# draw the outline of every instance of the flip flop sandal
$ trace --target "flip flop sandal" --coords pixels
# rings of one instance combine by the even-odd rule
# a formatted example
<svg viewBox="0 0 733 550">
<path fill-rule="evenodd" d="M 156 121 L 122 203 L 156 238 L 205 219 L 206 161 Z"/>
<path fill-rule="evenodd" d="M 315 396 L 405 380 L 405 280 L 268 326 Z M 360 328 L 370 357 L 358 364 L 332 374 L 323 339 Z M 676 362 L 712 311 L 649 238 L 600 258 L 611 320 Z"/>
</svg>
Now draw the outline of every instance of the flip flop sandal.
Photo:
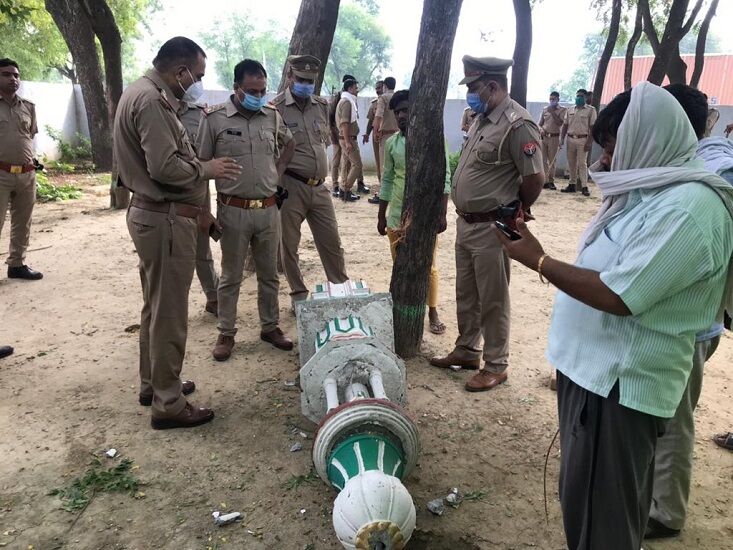
<svg viewBox="0 0 733 550">
<path fill-rule="evenodd" d="M 434 323 L 436 322 L 430 322 L 429 327 L 430 332 L 437 335 L 440 335 L 446 332 L 446 327 L 444 323 L 440 322 Z"/>
<path fill-rule="evenodd" d="M 733 451 L 733 432 L 729 432 L 724 434 L 720 434 L 713 437 L 713 441 L 719 446 L 725 449 Z"/>
</svg>

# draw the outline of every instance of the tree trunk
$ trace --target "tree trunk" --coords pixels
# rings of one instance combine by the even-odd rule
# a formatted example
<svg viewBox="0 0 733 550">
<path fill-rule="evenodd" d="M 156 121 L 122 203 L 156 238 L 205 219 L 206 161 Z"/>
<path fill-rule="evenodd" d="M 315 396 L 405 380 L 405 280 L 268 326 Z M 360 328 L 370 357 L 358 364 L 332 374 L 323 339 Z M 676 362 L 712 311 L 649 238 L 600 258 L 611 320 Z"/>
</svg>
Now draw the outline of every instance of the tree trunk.
<svg viewBox="0 0 733 550">
<path fill-rule="evenodd" d="M 600 58 L 597 70 L 593 90 L 593 105 L 597 110 L 599 109 L 604 86 L 607 69 L 616 44 L 619 32 L 620 23 L 622 8 L 622 0 L 613 0 L 611 19 L 605 46 Z"/>
<path fill-rule="evenodd" d="M 690 81 L 690 86 L 697 88 L 701 77 L 705 61 L 704 57 L 709 27 L 712 19 L 715 15 L 719 0 L 712 0 L 706 15 L 700 27 L 697 39 L 694 69 Z"/>
<path fill-rule="evenodd" d="M 110 123 L 102 80 L 102 70 L 96 47 L 95 36 L 89 17 L 79 0 L 45 0 L 46 9 L 51 15 L 65 41 L 74 60 L 86 110 L 92 147 L 93 162 L 98 170 L 109 171 L 112 167 L 112 147 Z"/>
<path fill-rule="evenodd" d="M 514 64 L 512 68 L 511 90 L 510 94 L 512 98 L 524 107 L 526 107 L 527 88 L 529 63 L 532 45 L 532 14 L 529 0 L 513 0 L 515 15 L 515 26 L 516 30 L 515 43 L 515 47 L 513 56 Z"/>
<path fill-rule="evenodd" d="M 445 147 L 443 121 L 443 113 L 448 83 L 451 57 L 462 0 L 424 0 L 416 61 L 410 92 L 410 115 L 406 148 L 406 182 L 404 207 L 401 221 L 404 237 L 397 250 L 390 287 L 394 303 L 395 348 L 397 353 L 406 359 L 418 353 L 423 333 L 429 272 L 432 261 L 439 219 L 442 213 L 442 199 L 445 182 Z"/>
<path fill-rule="evenodd" d="M 318 58 L 321 62 L 320 71 L 315 83 L 315 95 L 320 93 L 338 19 L 340 0 L 302 0 L 297 20 L 294 27 L 288 51 L 288 56 L 310 54 Z M 287 81 L 286 77 L 289 67 L 287 61 L 283 69 L 283 73 L 278 93 L 286 87 Z"/>
<path fill-rule="evenodd" d="M 122 39 L 113 13 L 105 1 L 83 0 L 84 6 L 93 29 L 101 45 L 103 54 L 105 78 L 105 92 L 110 129 L 113 127 L 117 107 L 123 91 L 122 62 Z M 130 199 L 130 191 L 126 188 L 117 185 L 117 168 L 115 159 L 113 158 L 110 187 L 110 209 L 126 209 Z"/>
<path fill-rule="evenodd" d="M 687 65 L 681 57 L 678 43 L 675 48 L 671 57 L 667 70 L 667 75 L 671 84 L 686 84 L 687 78 Z"/>
<path fill-rule="evenodd" d="M 679 56 L 679 41 L 690 31 L 704 0 L 697 0 L 686 22 L 685 17 L 690 0 L 673 0 L 663 35 L 655 52 L 655 59 L 650 70 L 647 80 L 657 85 L 661 85 L 666 74 L 671 70 L 670 79 L 683 83 L 686 79 L 681 70 L 684 63 Z M 648 2 L 645 2 L 645 29 L 649 34 L 647 20 L 651 19 L 648 14 L 649 10 Z"/>
<path fill-rule="evenodd" d="M 627 46 L 625 57 L 624 80 L 624 90 L 629 90 L 632 86 L 633 61 L 635 48 L 639 40 L 640 40 L 643 28 L 643 17 L 641 8 L 638 3 L 637 6 L 634 29 Z"/>
</svg>

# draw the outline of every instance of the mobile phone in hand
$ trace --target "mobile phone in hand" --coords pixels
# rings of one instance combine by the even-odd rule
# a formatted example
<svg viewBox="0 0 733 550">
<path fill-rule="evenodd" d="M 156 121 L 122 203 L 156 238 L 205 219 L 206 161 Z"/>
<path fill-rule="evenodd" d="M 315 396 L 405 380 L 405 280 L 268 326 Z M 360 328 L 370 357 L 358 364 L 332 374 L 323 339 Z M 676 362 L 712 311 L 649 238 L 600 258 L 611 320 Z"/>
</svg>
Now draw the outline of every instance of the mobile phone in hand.
<svg viewBox="0 0 733 550">
<path fill-rule="evenodd" d="M 512 229 L 505 223 L 498 220 L 494 222 L 495 226 L 511 240 L 514 241 L 518 240 L 522 238 L 520 234 Z"/>
<path fill-rule="evenodd" d="M 209 229 L 209 234 L 210 238 L 214 240 L 216 242 L 218 242 L 222 235 L 222 232 L 217 228 L 215 224 L 212 223 Z"/>
</svg>

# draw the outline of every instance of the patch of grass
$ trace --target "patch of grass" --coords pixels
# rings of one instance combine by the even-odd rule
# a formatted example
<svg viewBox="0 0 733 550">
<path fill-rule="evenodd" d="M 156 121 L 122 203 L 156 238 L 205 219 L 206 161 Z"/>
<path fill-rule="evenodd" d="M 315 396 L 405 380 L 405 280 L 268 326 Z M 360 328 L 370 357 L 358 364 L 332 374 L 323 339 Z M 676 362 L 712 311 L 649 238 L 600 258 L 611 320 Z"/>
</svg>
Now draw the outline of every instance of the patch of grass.
<svg viewBox="0 0 733 550">
<path fill-rule="evenodd" d="M 282 484 L 282 487 L 287 490 L 292 490 L 297 488 L 304 484 L 312 484 L 319 480 L 315 470 L 311 469 L 306 475 L 292 475 L 286 482 Z"/>
<path fill-rule="evenodd" d="M 140 484 L 139 480 L 130 473 L 133 464 L 132 460 L 124 459 L 118 464 L 108 469 L 102 469 L 102 462 L 96 457 L 84 475 L 75 479 L 69 486 L 62 488 L 55 488 L 48 495 L 57 496 L 61 499 L 61 508 L 69 512 L 84 510 L 98 492 L 117 492 L 135 495 Z"/>
<path fill-rule="evenodd" d="M 465 494 L 463 498 L 464 501 L 482 501 L 487 493 L 483 490 L 474 490 L 476 491 L 471 491 Z"/>
<path fill-rule="evenodd" d="M 73 185 L 63 185 L 57 186 L 50 183 L 47 176 L 41 172 L 36 173 L 36 182 L 37 184 L 36 195 L 38 202 L 50 202 L 64 200 L 77 199 L 81 197 L 81 190 Z"/>
</svg>

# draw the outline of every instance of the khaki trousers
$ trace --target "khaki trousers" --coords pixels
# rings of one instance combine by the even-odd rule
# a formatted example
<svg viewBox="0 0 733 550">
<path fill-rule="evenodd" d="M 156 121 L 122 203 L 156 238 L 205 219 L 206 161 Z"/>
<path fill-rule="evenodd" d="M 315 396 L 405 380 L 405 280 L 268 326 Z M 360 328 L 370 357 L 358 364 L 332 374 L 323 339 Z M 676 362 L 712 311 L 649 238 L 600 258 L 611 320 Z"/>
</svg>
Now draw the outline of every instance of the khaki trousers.
<svg viewBox="0 0 733 550">
<path fill-rule="evenodd" d="M 218 203 L 217 216 L 222 227 L 221 248 L 222 254 L 221 273 L 218 291 L 218 329 L 222 335 L 234 336 L 237 331 L 236 327 L 237 307 L 247 251 L 251 245 L 258 286 L 258 297 L 257 301 L 262 333 L 270 332 L 279 326 L 279 304 L 278 300 L 279 282 L 277 270 L 277 253 L 280 240 L 280 224 L 278 211 L 275 206 L 262 209 L 243 209 Z"/>
<path fill-rule="evenodd" d="M 324 185 L 312 186 L 303 183 L 285 174 L 281 180 L 283 186 L 288 192 L 288 198 L 284 201 L 281 211 L 282 244 L 281 249 L 282 263 L 290 288 L 293 301 L 307 299 L 308 289 L 305 284 L 300 268 L 298 251 L 301 238 L 301 228 L 303 221 L 307 221 L 312 233 L 315 244 L 328 281 L 335 283 L 343 283 L 348 279 L 345 266 L 344 253 L 340 239 L 334 206 L 329 191 Z"/>
<path fill-rule="evenodd" d="M 542 152 L 544 164 L 544 169 L 546 182 L 550 183 L 554 183 L 555 172 L 556 168 L 556 160 L 559 150 L 559 144 L 560 140 L 559 136 L 545 136 L 542 140 Z"/>
<path fill-rule="evenodd" d="M 10 208 L 10 230 L 9 253 L 6 263 L 12 267 L 23 266 L 29 244 L 32 213 L 36 197 L 36 180 L 34 171 L 23 174 L 13 174 L 0 170 L 0 235 L 2 232 L 8 208 Z"/>
<path fill-rule="evenodd" d="M 567 136 L 567 154 L 569 166 L 569 184 L 578 184 L 582 187 L 587 187 L 588 179 L 587 153 L 584 149 L 586 142 L 586 138 L 574 138 Z"/>
<path fill-rule="evenodd" d="M 691 480 L 695 439 L 694 413 L 702 388 L 704 363 L 713 355 L 720 341 L 720 335 L 710 340 L 695 343 L 692 368 L 685 391 L 674 415 L 667 423 L 664 435 L 658 439 L 655 454 L 653 493 L 649 517 L 672 529 L 682 529 L 685 523 Z"/>
<path fill-rule="evenodd" d="M 344 165 L 341 172 L 342 178 L 342 188 L 346 191 L 350 191 L 357 180 L 363 181 L 362 166 L 362 161 L 357 139 L 349 138 L 352 142 L 353 146 L 350 153 L 346 154 L 343 138 L 341 141 L 341 161 Z M 348 164 L 344 164 L 344 160 L 348 160 Z"/>
<path fill-rule="evenodd" d="M 381 147 L 381 143 L 376 140 L 373 133 L 372 143 L 375 159 L 375 161 L 379 183 L 381 184 L 382 171 L 383 161 L 384 156 L 383 153 L 383 148 Z"/>
<path fill-rule="evenodd" d="M 186 348 L 189 292 L 196 260 L 196 220 L 168 213 L 153 212 L 132 206 L 127 211 L 127 226 L 139 257 L 139 269 L 143 295 L 139 340 L 140 356 L 140 395 L 153 396 L 152 415 L 158 419 L 177 415 L 185 408 L 186 400 L 182 394 L 180 376 Z"/>
<path fill-rule="evenodd" d="M 457 220 L 457 229 L 455 249 L 456 265 L 456 300 L 459 335 L 456 341 L 456 347 L 462 356 L 478 358 L 481 354 L 481 340 L 483 336 L 483 357 L 486 371 L 497 373 L 505 372 L 508 365 L 508 349 L 510 325 L 510 304 L 509 287 L 511 262 L 494 231 L 492 223 L 481 223 L 469 224 L 459 216 Z"/>
<path fill-rule="evenodd" d="M 436 264 L 438 240 L 436 236 L 435 247 L 433 253 L 433 257 L 429 275 L 429 283 L 427 299 L 427 306 L 430 308 L 437 308 L 439 297 L 439 275 Z M 393 262 L 396 260 L 398 241 L 400 237 L 400 233 L 394 230 L 387 228 L 387 234 L 390 245 L 390 250 Z"/>
<path fill-rule="evenodd" d="M 332 143 L 333 147 L 333 153 L 331 165 L 331 182 L 333 186 L 337 185 L 340 181 L 340 173 L 342 158 L 342 149 L 339 141 L 338 143 Z"/>
<path fill-rule="evenodd" d="M 207 301 L 216 301 L 219 279 L 215 269 L 210 243 L 210 236 L 198 230 L 197 233 L 196 268 L 196 273 L 206 297 Z M 210 204 L 210 194 L 207 187 L 206 200 L 206 204 Z"/>
</svg>

